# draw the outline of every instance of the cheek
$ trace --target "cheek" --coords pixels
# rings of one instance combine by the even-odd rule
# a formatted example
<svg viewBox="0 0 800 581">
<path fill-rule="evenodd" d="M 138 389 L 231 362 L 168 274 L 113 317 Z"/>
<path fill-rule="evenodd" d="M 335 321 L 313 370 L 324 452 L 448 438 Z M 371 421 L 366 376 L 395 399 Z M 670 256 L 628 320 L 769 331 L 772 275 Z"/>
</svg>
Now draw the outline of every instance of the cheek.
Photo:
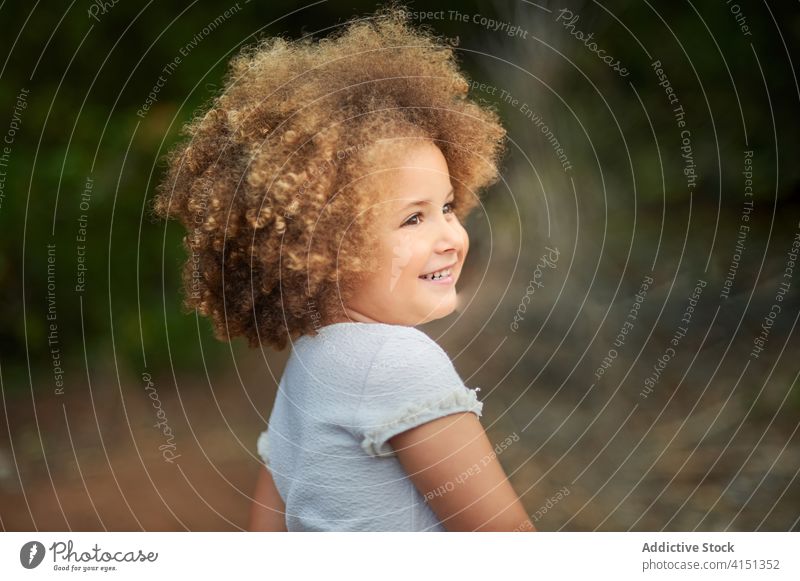
<svg viewBox="0 0 800 581">
<path fill-rule="evenodd" d="M 411 244 L 411 258 L 409 262 L 409 274 L 415 278 L 420 274 L 422 274 L 423 270 L 428 262 L 431 252 L 430 244 L 423 240 L 418 240 Z"/>
<path fill-rule="evenodd" d="M 376 277 L 376 284 L 380 285 L 379 289 L 388 290 L 389 295 L 396 296 L 395 293 L 402 292 L 404 296 L 415 282 L 416 277 L 420 274 L 427 257 L 420 255 L 420 242 L 415 241 L 415 237 L 409 234 L 399 234 L 386 241 L 382 249 L 382 276 Z"/>
<path fill-rule="evenodd" d="M 462 251 L 463 255 L 462 258 L 466 256 L 468 252 L 469 248 L 469 238 L 468 234 L 466 230 L 463 226 L 459 224 L 460 229 L 463 242 L 462 243 Z"/>
<path fill-rule="evenodd" d="M 384 258 L 383 263 L 390 266 L 390 270 L 394 275 L 398 275 L 398 270 L 405 269 L 409 264 L 412 259 L 413 253 L 412 241 L 408 235 L 401 235 L 388 240 L 384 246 L 382 254 Z"/>
<path fill-rule="evenodd" d="M 385 262 L 390 265 L 393 272 L 396 275 L 401 273 L 416 276 L 420 273 L 426 262 L 428 257 L 427 247 L 424 241 L 420 240 L 409 234 L 407 235 L 399 236 L 390 242 L 386 250 L 385 254 L 387 258 Z"/>
<path fill-rule="evenodd" d="M 405 275 L 408 280 L 416 279 L 422 272 L 428 262 L 430 254 L 430 246 L 421 240 L 417 240 L 408 244 L 408 262 L 405 269 Z"/>
</svg>

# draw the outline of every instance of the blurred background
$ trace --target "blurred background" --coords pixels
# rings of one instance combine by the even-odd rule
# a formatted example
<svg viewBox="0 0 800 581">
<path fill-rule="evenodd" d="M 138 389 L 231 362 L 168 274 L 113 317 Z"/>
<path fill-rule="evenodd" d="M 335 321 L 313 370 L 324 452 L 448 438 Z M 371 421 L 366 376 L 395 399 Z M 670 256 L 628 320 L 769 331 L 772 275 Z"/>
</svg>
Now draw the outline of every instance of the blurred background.
<svg viewBox="0 0 800 581">
<path fill-rule="evenodd" d="M 800 211 L 798 39 L 800 16 L 793 4 L 773 2 L 520 2 L 407 2 L 414 20 L 458 41 L 457 54 L 473 85 L 471 96 L 497 108 L 510 132 L 502 179 L 470 218 L 471 254 L 460 289 L 467 305 L 460 313 L 421 327 L 446 349 L 468 387 L 481 386 L 485 426 L 492 442 L 513 441 L 499 457 L 539 530 L 798 530 L 800 519 L 800 401 L 798 348 Z M 239 530 L 245 528 L 257 471 L 256 437 L 265 427 L 287 354 L 214 340 L 207 320 L 180 310 L 179 268 L 185 257 L 179 224 L 154 221 L 146 209 L 163 171 L 162 156 L 178 138 L 181 125 L 218 90 L 228 58 L 263 35 L 322 36 L 354 16 L 368 17 L 377 5 L 371 2 L 135 2 L 119 1 L 54 4 L 3 3 L 0 78 L 0 275 L 4 298 L 0 303 L 0 524 L 3 530 Z"/>
</svg>

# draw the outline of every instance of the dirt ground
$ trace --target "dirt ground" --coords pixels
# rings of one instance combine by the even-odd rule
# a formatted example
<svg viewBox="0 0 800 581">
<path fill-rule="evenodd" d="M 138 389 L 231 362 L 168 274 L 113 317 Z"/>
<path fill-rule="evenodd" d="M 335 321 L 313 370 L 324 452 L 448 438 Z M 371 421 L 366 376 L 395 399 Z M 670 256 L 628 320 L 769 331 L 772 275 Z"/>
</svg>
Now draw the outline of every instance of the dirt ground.
<svg viewBox="0 0 800 581">
<path fill-rule="evenodd" d="M 565 348 L 563 344 L 583 345 L 602 313 L 588 309 L 587 320 L 572 336 L 544 332 L 531 342 L 546 313 L 533 314 L 527 332 L 515 334 L 498 325 L 475 329 L 443 319 L 424 329 L 447 349 L 468 387 L 481 387 L 480 397 L 485 403 L 482 420 L 493 443 L 514 435 L 519 439 L 499 457 L 539 530 L 777 530 L 798 530 L 800 445 L 797 416 L 786 403 L 792 376 L 771 375 L 768 366 L 740 374 L 746 353 L 735 347 L 724 357 L 726 330 L 705 338 L 698 333 L 685 344 L 685 358 L 664 376 L 652 401 L 642 402 L 624 380 L 628 371 L 641 378 L 668 338 L 656 336 L 638 361 L 620 359 L 602 381 L 592 382 L 592 374 L 608 344 L 604 343 L 577 368 L 578 347 Z M 63 396 L 42 395 L 46 390 L 5 399 L 0 434 L 0 522 L 3 530 L 228 531 L 245 529 L 257 471 L 256 438 L 266 423 L 286 354 L 239 349 L 234 364 L 215 374 L 211 387 L 204 373 L 182 372 L 177 390 L 169 373 L 153 377 L 150 391 L 140 376 L 122 369 L 119 383 L 113 367 L 93 370 L 91 388 L 68 387 Z M 150 394 L 154 392 L 174 437 L 166 439 Z M 488 314 L 497 296 L 476 296 L 472 308 Z M 696 354 L 713 368 L 724 359 L 711 383 L 699 380 L 703 368 Z M 796 339 L 785 343 L 785 354 L 798 353 Z M 693 381 L 682 379 L 692 364 Z"/>
</svg>

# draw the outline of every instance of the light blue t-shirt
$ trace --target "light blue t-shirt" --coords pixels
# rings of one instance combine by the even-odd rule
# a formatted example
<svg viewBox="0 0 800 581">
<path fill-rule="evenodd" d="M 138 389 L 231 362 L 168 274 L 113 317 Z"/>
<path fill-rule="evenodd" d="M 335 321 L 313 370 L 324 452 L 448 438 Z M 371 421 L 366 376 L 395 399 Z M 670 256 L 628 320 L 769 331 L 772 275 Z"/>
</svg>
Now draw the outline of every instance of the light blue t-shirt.
<svg viewBox="0 0 800 581">
<path fill-rule="evenodd" d="M 387 440 L 395 435 L 439 417 L 458 412 L 472 412 L 481 417 L 483 403 L 476 398 L 479 388 L 467 389 L 445 351 L 425 333 L 413 327 L 378 323 L 344 322 L 321 327 L 316 336 L 301 336 L 294 344 L 279 386 L 267 429 L 259 435 L 256 449 L 271 473 L 286 508 L 286 522 L 288 531 L 445 531 L 442 524 L 411 481 Z"/>
</svg>

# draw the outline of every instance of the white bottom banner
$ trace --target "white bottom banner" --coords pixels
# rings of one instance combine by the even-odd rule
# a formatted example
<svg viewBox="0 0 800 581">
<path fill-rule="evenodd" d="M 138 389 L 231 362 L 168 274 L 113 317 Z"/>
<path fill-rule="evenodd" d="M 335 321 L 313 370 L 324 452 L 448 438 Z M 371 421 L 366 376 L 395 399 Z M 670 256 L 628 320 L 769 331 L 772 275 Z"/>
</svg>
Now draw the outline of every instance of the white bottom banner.
<svg viewBox="0 0 800 581">
<path fill-rule="evenodd" d="M 298 575 L 300 579 L 315 577 L 338 579 L 423 580 L 432 578 L 481 579 L 538 579 L 544 576 L 571 580 L 580 575 L 589 578 L 608 575 L 615 579 L 755 579 L 799 579 L 800 571 L 797 565 L 800 536 L 795 533 L 764 532 L 756 533 L 627 533 L 571 532 L 549 533 L 368 533 L 156 532 L 59 532 L 25 533 L 10 532 L 0 535 L 0 579 L 15 580 L 47 578 L 76 579 L 172 579 L 180 575 L 223 575 L 232 580 L 254 575 L 267 579 Z"/>
</svg>

